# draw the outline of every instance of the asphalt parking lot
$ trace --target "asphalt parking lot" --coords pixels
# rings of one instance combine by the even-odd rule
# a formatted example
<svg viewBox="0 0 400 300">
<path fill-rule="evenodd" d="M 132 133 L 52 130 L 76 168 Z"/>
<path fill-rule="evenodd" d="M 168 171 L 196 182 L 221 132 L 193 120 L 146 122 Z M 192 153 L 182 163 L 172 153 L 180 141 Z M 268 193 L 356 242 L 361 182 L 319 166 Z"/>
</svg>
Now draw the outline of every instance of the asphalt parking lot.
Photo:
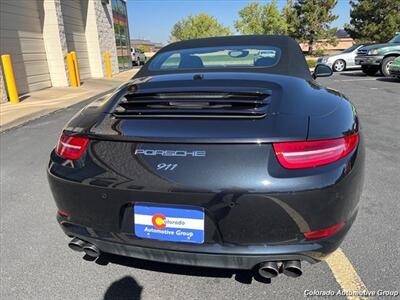
<svg viewBox="0 0 400 300">
<path fill-rule="evenodd" d="M 66 246 L 69 240 L 62 232 L 55 219 L 56 208 L 47 183 L 46 168 L 49 153 L 54 146 L 63 126 L 84 104 L 77 105 L 30 122 L 23 126 L 6 131 L 0 135 L 1 143 L 0 161 L 1 165 L 1 299 L 187 299 L 292 299 L 303 298 L 306 291 L 337 291 L 342 289 L 365 288 L 371 291 L 388 290 L 399 290 L 400 266 L 399 258 L 400 240 L 400 224 L 399 220 L 400 202 L 400 80 L 364 76 L 360 71 L 339 73 L 329 78 L 317 79 L 321 84 L 340 91 L 352 100 L 360 116 L 362 129 L 365 136 L 367 151 L 366 177 L 360 212 L 356 221 L 338 253 L 327 262 L 314 265 L 304 264 L 304 275 L 296 279 L 280 276 L 268 283 L 253 279 L 250 272 L 186 267 L 148 262 L 111 256 L 102 257 L 95 261 L 85 258 L 80 254 L 72 251 Z"/>
</svg>

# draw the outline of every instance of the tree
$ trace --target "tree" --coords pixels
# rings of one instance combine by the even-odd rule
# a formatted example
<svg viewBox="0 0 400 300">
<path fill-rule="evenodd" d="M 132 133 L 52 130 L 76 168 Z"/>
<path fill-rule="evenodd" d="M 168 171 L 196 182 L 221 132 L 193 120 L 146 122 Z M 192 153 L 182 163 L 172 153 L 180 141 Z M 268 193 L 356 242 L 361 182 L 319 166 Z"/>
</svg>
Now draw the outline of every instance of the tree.
<svg viewBox="0 0 400 300">
<path fill-rule="evenodd" d="M 283 9 L 282 15 L 283 14 L 286 20 L 287 26 L 287 34 L 290 36 L 294 38 L 298 38 L 298 33 L 297 29 L 299 25 L 299 21 L 296 9 L 294 8 L 294 4 L 293 0 L 287 0 L 287 2 Z"/>
<path fill-rule="evenodd" d="M 232 34 L 230 29 L 219 23 L 216 18 L 205 13 L 200 14 L 195 16 L 189 16 L 181 20 L 174 25 L 171 31 L 170 39 L 173 41 L 187 40 L 191 39 L 218 36 L 223 36 Z"/>
<path fill-rule="evenodd" d="M 352 9 L 350 15 L 351 18 L 350 23 L 345 25 L 345 30 L 349 33 L 351 37 L 361 42 L 370 42 L 374 41 L 381 42 L 386 42 L 394 36 L 395 32 L 400 30 L 400 4 L 399 0 L 361 0 L 357 1 L 351 0 L 350 2 Z"/>
<path fill-rule="evenodd" d="M 335 44 L 335 34 L 338 28 L 331 28 L 329 24 L 339 17 L 331 12 L 337 3 L 337 0 L 297 0 L 294 5 L 299 21 L 297 32 L 298 34 L 298 38 L 302 41 L 307 41 L 309 48 L 308 53 L 313 54 L 316 41 L 324 39 L 326 44 Z"/>
<path fill-rule="evenodd" d="M 253 2 L 249 4 L 239 11 L 239 15 L 240 19 L 235 22 L 235 27 L 240 33 L 245 34 L 287 34 L 287 25 L 286 20 L 284 16 L 279 10 L 277 6 L 276 0 L 271 1 L 273 2 L 263 5 L 257 2 Z"/>
</svg>

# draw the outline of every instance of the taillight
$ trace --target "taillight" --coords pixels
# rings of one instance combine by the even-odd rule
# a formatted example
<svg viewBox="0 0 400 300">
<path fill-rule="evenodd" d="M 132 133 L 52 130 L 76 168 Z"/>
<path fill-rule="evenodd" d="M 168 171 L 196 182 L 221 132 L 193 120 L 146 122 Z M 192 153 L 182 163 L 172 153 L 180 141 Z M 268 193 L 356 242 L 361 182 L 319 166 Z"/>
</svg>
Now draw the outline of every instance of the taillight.
<svg viewBox="0 0 400 300">
<path fill-rule="evenodd" d="M 341 230 L 344 227 L 345 223 L 343 222 L 341 223 L 339 223 L 327 228 L 320 230 L 309 232 L 307 232 L 303 233 L 305 238 L 311 240 L 316 239 L 329 237 L 330 236 Z"/>
<path fill-rule="evenodd" d="M 70 214 L 68 212 L 61 210 L 59 210 L 57 211 L 58 215 L 59 215 L 64 218 L 68 218 Z"/>
<path fill-rule="evenodd" d="M 284 168 L 291 169 L 299 169 L 316 167 L 332 163 L 344 157 L 354 150 L 354 149 L 358 144 L 359 138 L 358 133 L 340 138 L 314 141 L 289 142 L 275 143 L 273 145 L 275 152 L 279 162 Z"/>
<path fill-rule="evenodd" d="M 64 134 L 62 134 L 57 145 L 56 150 L 55 150 L 58 155 L 66 159 L 75 160 L 80 158 L 85 150 L 89 140 L 88 138 L 82 137 L 71 136 Z"/>
</svg>

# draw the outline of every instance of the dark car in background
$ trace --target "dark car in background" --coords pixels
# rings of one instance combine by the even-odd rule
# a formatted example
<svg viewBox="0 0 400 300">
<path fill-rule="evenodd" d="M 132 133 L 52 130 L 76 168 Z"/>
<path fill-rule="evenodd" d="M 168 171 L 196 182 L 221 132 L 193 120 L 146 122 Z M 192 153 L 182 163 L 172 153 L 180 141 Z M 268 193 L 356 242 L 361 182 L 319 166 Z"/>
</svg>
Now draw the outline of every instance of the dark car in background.
<svg viewBox="0 0 400 300">
<path fill-rule="evenodd" d="M 312 76 L 299 46 L 293 39 L 283 36 L 233 36 L 177 42 L 164 47 L 141 68 L 134 78 L 120 87 L 111 95 L 93 102 L 72 118 L 63 130 L 56 148 L 52 151 L 48 168 L 49 183 L 58 208 L 57 219 L 65 234 L 71 238 L 70 247 L 94 257 L 107 253 L 161 262 L 208 267 L 254 269 L 256 275 L 271 279 L 281 273 L 294 277 L 302 275 L 301 262 L 316 263 L 337 249 L 356 218 L 364 176 L 364 144 L 358 116 L 352 103 L 340 92 L 325 88 L 315 81 L 315 77 L 332 75 L 332 70 L 327 66 L 317 66 Z"/>
<path fill-rule="evenodd" d="M 379 70 L 383 76 L 390 77 L 389 68 L 392 63 L 400 54 L 400 32 L 397 32 L 395 36 L 388 43 L 367 45 L 359 49 L 356 56 L 355 61 L 356 64 L 361 66 L 363 72 L 368 75 L 375 75 Z"/>
</svg>

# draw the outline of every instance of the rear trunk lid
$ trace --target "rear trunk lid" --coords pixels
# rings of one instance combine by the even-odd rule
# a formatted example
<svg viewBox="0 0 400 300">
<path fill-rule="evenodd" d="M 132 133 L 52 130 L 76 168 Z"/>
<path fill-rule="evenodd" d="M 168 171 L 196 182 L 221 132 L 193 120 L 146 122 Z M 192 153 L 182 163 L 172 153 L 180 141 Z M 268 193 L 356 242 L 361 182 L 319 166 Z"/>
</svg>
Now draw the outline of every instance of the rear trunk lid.
<svg viewBox="0 0 400 300">
<path fill-rule="evenodd" d="M 91 127 L 89 133 L 99 138 L 130 140 L 145 142 L 208 143 L 243 143 L 266 142 L 284 140 L 299 140 L 306 139 L 308 126 L 308 116 L 289 108 L 292 104 L 286 102 L 293 102 L 292 97 L 301 97 L 305 90 L 303 79 L 286 76 L 262 74 L 242 73 L 217 73 L 197 74 L 184 74 L 162 75 L 135 79 L 129 82 L 120 92 L 115 99 L 107 104 L 103 117 Z"/>
</svg>

